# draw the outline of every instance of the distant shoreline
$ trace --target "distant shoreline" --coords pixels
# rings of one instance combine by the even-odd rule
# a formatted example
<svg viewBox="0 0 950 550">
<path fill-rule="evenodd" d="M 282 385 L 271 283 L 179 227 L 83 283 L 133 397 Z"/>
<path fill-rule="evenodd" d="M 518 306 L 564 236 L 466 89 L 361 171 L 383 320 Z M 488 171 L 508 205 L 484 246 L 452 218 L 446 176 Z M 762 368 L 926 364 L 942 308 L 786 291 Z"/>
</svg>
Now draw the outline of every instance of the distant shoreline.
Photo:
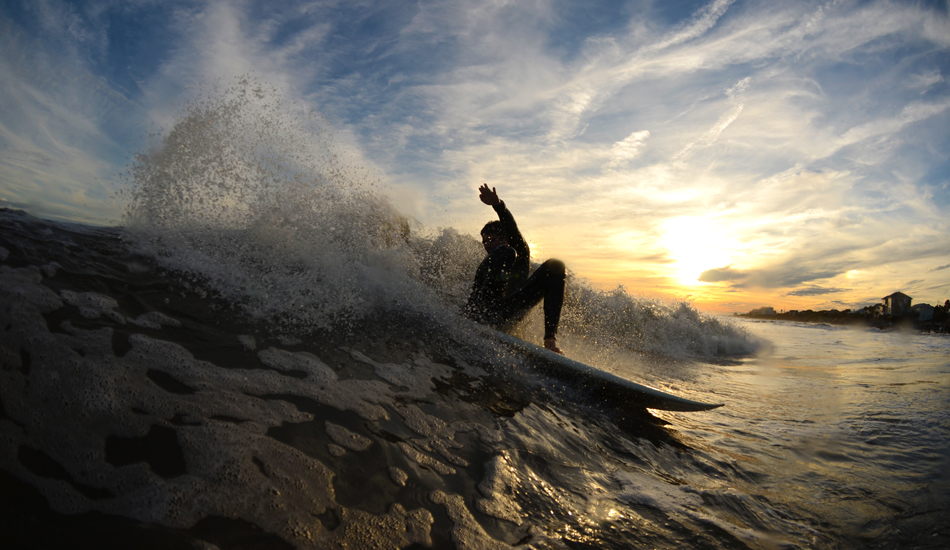
<svg viewBox="0 0 950 550">
<path fill-rule="evenodd" d="M 870 326 L 878 328 L 889 328 L 906 323 L 907 319 L 870 319 L 865 316 L 853 314 L 849 312 L 823 311 L 801 311 L 793 313 L 760 314 L 746 313 L 735 313 L 734 317 L 753 319 L 790 321 L 812 323 L 822 323 L 838 325 L 855 325 Z"/>
<path fill-rule="evenodd" d="M 864 315 L 838 311 L 799 311 L 792 313 L 758 314 L 748 313 L 736 313 L 732 316 L 745 319 L 772 320 L 811 323 L 822 323 L 843 326 L 861 326 L 883 330 L 891 330 L 901 328 L 911 328 L 926 332 L 947 333 L 947 324 L 930 321 L 920 322 L 903 317 L 891 318 L 869 318 Z"/>
</svg>

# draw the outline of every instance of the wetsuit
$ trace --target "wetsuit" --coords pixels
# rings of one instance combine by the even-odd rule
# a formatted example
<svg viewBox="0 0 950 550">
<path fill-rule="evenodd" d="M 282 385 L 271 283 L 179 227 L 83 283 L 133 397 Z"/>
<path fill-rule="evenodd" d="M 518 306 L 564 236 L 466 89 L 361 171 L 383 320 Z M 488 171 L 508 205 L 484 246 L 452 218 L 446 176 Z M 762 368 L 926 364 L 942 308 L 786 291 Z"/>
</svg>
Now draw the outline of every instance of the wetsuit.
<svg viewBox="0 0 950 550">
<path fill-rule="evenodd" d="M 552 259 L 545 262 L 529 278 L 530 256 L 529 247 L 521 234 L 511 213 L 502 201 L 493 208 L 498 215 L 508 244 L 497 247 L 484 259 L 477 269 L 471 295 L 465 309 L 466 314 L 475 321 L 503 330 L 509 328 L 521 320 L 534 305 L 544 299 L 545 339 L 556 336 L 563 300 L 565 281 L 565 266 L 561 261 Z"/>
</svg>

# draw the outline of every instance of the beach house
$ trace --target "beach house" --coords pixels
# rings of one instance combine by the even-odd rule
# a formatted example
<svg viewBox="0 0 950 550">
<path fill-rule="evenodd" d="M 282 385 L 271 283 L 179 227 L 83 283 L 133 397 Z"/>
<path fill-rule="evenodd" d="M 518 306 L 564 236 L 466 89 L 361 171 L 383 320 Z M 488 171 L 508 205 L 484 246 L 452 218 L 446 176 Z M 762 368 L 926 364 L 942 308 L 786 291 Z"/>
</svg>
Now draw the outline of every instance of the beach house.
<svg viewBox="0 0 950 550">
<path fill-rule="evenodd" d="M 883 314 L 895 317 L 902 317 L 909 313 L 911 306 L 912 298 L 909 296 L 901 292 L 897 292 L 883 298 Z"/>
<path fill-rule="evenodd" d="M 935 307 L 928 304 L 916 304 L 910 308 L 911 314 L 911 318 L 918 321 L 923 322 L 932 320 L 934 317 Z"/>
</svg>

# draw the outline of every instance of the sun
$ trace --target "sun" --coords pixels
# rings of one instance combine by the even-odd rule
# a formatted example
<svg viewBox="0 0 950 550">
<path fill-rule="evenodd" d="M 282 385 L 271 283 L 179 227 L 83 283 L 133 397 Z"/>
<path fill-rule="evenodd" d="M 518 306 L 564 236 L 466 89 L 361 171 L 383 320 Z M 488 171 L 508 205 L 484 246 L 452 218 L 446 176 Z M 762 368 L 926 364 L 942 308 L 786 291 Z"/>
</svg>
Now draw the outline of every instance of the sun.
<svg viewBox="0 0 950 550">
<path fill-rule="evenodd" d="M 680 285 L 697 286 L 706 284 L 698 280 L 702 272 L 712 269 L 730 265 L 734 260 L 735 243 L 713 220 L 699 217 L 685 216 L 666 220 L 662 225 L 662 236 L 659 244 L 666 249 L 673 260 L 673 276 Z"/>
</svg>

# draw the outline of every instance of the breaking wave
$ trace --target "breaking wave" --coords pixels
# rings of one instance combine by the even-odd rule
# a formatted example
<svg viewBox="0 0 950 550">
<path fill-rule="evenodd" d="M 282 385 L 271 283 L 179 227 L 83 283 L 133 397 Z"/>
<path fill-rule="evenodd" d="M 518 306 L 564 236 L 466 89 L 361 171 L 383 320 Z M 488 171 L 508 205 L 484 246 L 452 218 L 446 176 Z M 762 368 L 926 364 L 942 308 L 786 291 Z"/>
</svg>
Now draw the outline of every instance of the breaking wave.
<svg viewBox="0 0 950 550">
<path fill-rule="evenodd" d="M 465 301 L 474 272 L 484 253 L 478 241 L 449 227 L 428 231 L 396 210 L 381 190 L 379 182 L 353 152 L 335 142 L 333 129 L 318 113 L 284 101 L 278 92 L 245 77 L 226 89 L 202 91 L 153 151 L 139 155 L 127 173 L 130 200 L 125 220 L 139 252 L 156 258 L 162 267 L 185 276 L 196 290 L 217 296 L 255 318 L 267 320 L 279 332 L 294 335 L 346 326 L 383 312 L 399 312 L 425 316 L 438 323 L 450 323 Z M 703 358 L 742 355 L 754 352 L 760 343 L 744 331 L 682 303 L 672 305 L 632 296 L 624 290 L 601 291 L 570 275 L 562 321 L 561 340 L 591 346 L 617 347 L 636 352 Z M 530 316 L 517 335 L 538 324 L 540 315 Z"/>
</svg>

